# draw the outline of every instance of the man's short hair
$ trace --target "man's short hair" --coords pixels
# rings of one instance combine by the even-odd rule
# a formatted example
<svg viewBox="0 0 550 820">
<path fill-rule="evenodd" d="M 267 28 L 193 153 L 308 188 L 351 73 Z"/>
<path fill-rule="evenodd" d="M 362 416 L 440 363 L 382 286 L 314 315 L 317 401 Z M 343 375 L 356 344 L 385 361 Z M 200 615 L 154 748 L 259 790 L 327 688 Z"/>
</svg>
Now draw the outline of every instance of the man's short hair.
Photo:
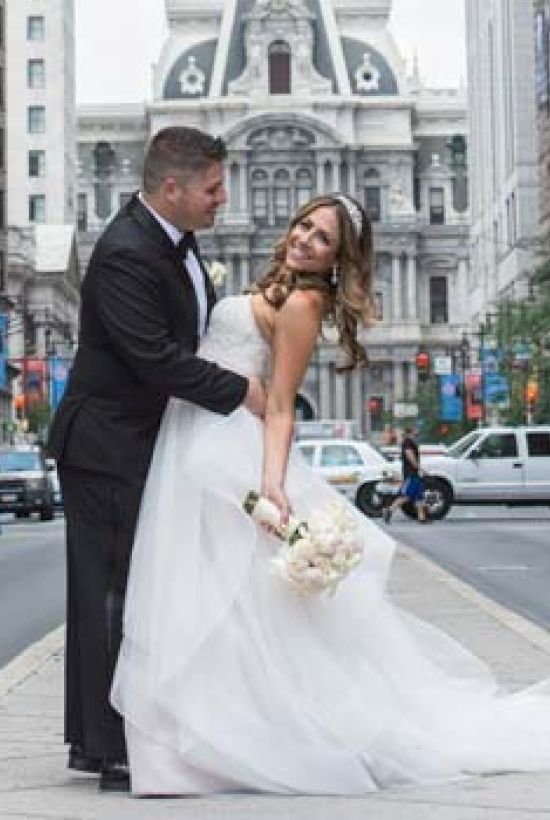
<svg viewBox="0 0 550 820">
<path fill-rule="evenodd" d="M 152 138 L 146 153 L 143 170 L 143 189 L 145 193 L 151 194 L 157 191 L 162 182 L 169 176 L 174 175 L 186 177 L 190 177 L 205 169 L 214 162 L 221 162 L 227 158 L 227 149 L 222 138 L 212 136 L 194 128 L 179 126 L 173 126 L 161 130 Z"/>
</svg>

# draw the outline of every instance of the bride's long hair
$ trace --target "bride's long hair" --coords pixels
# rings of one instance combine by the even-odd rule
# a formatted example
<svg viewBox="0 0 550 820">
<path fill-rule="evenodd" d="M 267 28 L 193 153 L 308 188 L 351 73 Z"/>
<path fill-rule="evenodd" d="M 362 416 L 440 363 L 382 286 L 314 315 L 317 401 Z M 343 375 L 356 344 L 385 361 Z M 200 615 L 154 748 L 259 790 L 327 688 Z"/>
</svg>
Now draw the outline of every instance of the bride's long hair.
<svg viewBox="0 0 550 820">
<path fill-rule="evenodd" d="M 356 213 L 361 220 L 361 231 L 356 228 L 345 204 L 336 196 L 322 195 L 314 198 L 299 208 L 291 221 L 288 231 L 275 245 L 274 254 L 266 272 L 250 289 L 256 292 L 261 292 L 266 300 L 277 309 L 281 308 L 292 290 L 319 289 L 325 296 L 325 308 L 324 321 L 336 327 L 338 334 L 338 343 L 346 355 L 346 363 L 336 369 L 341 372 L 366 363 L 367 359 L 364 348 L 357 340 L 359 322 L 366 327 L 374 322 L 374 311 L 372 291 L 373 275 L 372 255 L 373 251 L 371 224 L 362 207 L 349 197 L 345 197 L 357 209 Z M 284 265 L 289 235 L 297 224 L 320 207 L 332 207 L 337 211 L 339 225 L 340 243 L 335 262 L 335 275 L 331 269 L 320 274 L 301 273 L 290 270 Z"/>
</svg>

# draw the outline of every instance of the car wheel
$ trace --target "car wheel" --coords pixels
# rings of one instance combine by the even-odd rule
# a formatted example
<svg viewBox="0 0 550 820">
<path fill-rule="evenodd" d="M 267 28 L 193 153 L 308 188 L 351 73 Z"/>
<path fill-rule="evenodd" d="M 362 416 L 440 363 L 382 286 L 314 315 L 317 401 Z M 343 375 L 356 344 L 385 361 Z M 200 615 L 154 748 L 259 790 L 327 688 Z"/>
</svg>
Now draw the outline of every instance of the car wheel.
<svg viewBox="0 0 550 820">
<path fill-rule="evenodd" d="M 428 477 L 425 481 L 425 492 L 424 501 L 428 518 L 434 521 L 443 519 L 449 511 L 452 505 L 453 496 L 452 490 L 445 480 Z M 416 505 L 411 502 L 406 502 L 402 508 L 404 514 L 412 519 L 418 519 Z"/>
<path fill-rule="evenodd" d="M 40 521 L 50 521 L 54 519 L 54 511 L 53 507 L 45 507 L 40 510 Z"/>
<path fill-rule="evenodd" d="M 369 482 L 360 486 L 357 491 L 355 502 L 360 511 L 369 517 L 374 518 L 378 518 L 382 516 L 382 512 L 384 505 L 384 497 L 376 490 L 377 482 Z"/>
<path fill-rule="evenodd" d="M 16 519 L 29 518 L 30 514 L 29 512 L 20 510 L 15 512 L 15 515 Z"/>
</svg>

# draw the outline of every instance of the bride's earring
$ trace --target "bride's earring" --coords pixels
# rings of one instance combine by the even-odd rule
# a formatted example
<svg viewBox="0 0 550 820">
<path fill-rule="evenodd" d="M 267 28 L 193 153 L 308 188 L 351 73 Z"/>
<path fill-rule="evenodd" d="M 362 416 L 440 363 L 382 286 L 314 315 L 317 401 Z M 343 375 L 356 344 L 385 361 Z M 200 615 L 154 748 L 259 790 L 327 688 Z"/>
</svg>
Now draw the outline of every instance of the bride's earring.
<svg viewBox="0 0 550 820">
<path fill-rule="evenodd" d="M 338 268 L 336 264 L 332 267 L 330 282 L 333 287 L 337 287 L 339 282 L 339 278 L 340 276 Z"/>
</svg>

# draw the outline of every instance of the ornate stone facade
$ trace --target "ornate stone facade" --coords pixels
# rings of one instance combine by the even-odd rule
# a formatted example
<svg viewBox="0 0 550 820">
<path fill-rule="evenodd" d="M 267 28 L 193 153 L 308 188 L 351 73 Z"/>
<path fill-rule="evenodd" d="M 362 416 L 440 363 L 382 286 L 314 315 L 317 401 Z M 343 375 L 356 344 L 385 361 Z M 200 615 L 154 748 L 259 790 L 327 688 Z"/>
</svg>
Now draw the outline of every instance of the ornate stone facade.
<svg viewBox="0 0 550 820">
<path fill-rule="evenodd" d="M 422 348 L 435 353 L 456 351 L 467 314 L 468 226 L 465 99 L 460 91 L 424 89 L 417 74 L 410 78 L 387 26 L 392 3 L 387 0 L 342 1 L 320 0 L 165 0 L 170 33 L 154 70 L 153 101 L 144 109 L 81 109 L 79 123 L 80 253 L 85 264 L 94 238 L 126 194 L 139 185 L 139 166 L 146 138 L 164 126 L 186 123 L 223 136 L 230 151 L 225 173 L 229 200 L 214 229 L 201 239 L 206 258 L 224 261 L 231 271 L 223 292 L 241 291 L 264 270 L 274 245 L 296 207 L 317 193 L 343 191 L 363 202 L 374 222 L 376 245 L 376 293 L 380 322 L 363 336 L 371 365 L 350 377 L 336 374 L 339 353 L 329 341 L 321 345 L 306 376 L 300 408 L 317 418 L 355 418 L 364 432 L 377 438 L 388 425 L 396 406 L 414 398 L 417 388 L 416 355 Z"/>
</svg>

